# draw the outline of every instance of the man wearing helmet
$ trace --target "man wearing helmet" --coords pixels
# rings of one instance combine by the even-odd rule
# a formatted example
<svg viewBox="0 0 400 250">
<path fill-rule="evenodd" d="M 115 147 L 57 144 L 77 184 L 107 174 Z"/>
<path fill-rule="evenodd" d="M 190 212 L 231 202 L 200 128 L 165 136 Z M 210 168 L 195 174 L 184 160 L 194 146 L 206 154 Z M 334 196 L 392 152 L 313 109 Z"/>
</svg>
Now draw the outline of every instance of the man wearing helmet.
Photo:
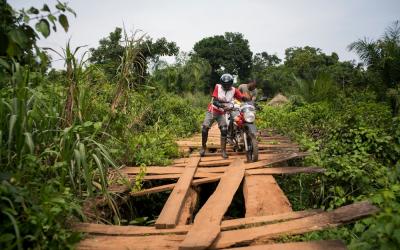
<svg viewBox="0 0 400 250">
<path fill-rule="evenodd" d="M 208 139 L 208 131 L 213 123 L 217 121 L 219 128 L 221 132 L 221 153 L 223 158 L 228 158 L 226 151 L 226 145 L 228 129 L 226 121 L 224 115 L 226 111 L 231 107 L 227 104 L 230 104 L 234 98 L 241 100 L 247 100 L 251 99 L 246 95 L 243 95 L 239 90 L 233 87 L 233 76 L 229 74 L 223 74 L 220 79 L 220 84 L 216 84 L 212 96 L 212 101 L 208 106 L 208 110 L 206 116 L 202 125 L 202 147 L 200 151 L 200 157 L 205 155 L 207 139 Z"/>
</svg>

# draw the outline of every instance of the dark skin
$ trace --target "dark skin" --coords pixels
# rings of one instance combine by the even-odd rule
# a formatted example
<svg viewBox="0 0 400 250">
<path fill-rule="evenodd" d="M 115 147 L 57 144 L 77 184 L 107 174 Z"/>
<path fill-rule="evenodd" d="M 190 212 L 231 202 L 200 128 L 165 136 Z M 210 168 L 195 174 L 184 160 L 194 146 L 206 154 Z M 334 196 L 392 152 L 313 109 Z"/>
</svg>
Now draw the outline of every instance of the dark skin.
<svg viewBox="0 0 400 250">
<path fill-rule="evenodd" d="M 250 91 L 254 91 L 252 90 L 256 89 L 256 82 L 254 81 L 252 81 L 248 83 L 248 88 Z"/>
</svg>

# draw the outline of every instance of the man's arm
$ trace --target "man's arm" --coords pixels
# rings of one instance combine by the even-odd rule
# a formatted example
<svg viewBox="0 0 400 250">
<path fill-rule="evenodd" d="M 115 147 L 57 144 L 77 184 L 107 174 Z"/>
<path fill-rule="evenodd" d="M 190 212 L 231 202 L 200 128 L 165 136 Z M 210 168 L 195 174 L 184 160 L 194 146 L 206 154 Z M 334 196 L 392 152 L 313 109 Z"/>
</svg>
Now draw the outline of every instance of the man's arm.
<svg viewBox="0 0 400 250">
<path fill-rule="evenodd" d="M 246 93 L 239 92 L 241 91 L 239 89 L 235 89 L 234 97 L 237 99 L 244 101 L 248 101 L 251 100 L 250 96 Z"/>
</svg>

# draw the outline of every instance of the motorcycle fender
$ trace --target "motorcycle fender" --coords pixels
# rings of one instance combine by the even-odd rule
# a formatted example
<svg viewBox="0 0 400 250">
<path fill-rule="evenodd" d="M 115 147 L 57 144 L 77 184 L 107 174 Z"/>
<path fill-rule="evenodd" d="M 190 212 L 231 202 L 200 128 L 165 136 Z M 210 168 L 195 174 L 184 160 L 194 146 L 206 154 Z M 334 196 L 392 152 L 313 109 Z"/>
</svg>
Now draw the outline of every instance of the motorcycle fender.
<svg viewBox="0 0 400 250">
<path fill-rule="evenodd" d="M 257 129 L 255 125 L 256 124 L 250 123 L 246 123 L 244 124 L 246 131 L 249 131 L 247 132 L 251 133 L 256 135 L 257 133 Z"/>
</svg>

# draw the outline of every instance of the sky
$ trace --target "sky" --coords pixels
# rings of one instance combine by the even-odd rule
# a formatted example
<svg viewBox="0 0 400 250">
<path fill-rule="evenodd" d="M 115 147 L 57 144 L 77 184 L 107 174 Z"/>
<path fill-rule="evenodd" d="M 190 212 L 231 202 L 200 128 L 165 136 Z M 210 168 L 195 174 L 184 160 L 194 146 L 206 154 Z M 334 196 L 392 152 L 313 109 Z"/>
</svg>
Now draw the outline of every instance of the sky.
<svg viewBox="0 0 400 250">
<path fill-rule="evenodd" d="M 377 40 L 383 33 L 386 27 L 396 20 L 400 20 L 400 0 L 290 0 L 181 0 L 144 0 L 140 1 L 132 0 L 69 0 L 69 5 L 77 14 L 77 18 L 69 14 L 70 30 L 66 33 L 60 27 L 58 32 L 51 34 L 48 38 L 39 40 L 39 46 L 51 47 L 60 51 L 69 38 L 73 47 L 83 45 L 90 47 L 97 47 L 100 39 L 105 37 L 117 27 L 125 26 L 128 31 L 140 30 L 154 39 L 165 37 L 170 41 L 176 42 L 181 51 L 190 52 L 195 43 L 205 37 L 224 34 L 226 32 L 241 32 L 248 41 L 253 54 L 265 51 L 271 54 L 276 54 L 283 60 L 285 48 L 294 47 L 311 46 L 321 48 L 323 52 L 329 54 L 333 52 L 338 53 L 340 60 L 359 60 L 356 54 L 348 51 L 347 46 L 354 41 L 366 37 Z M 57 2 L 52 0 L 8 0 L 15 9 L 27 8 L 31 6 L 40 7 L 46 2 L 52 10 Z M 53 66 L 58 68 L 62 67 L 62 62 L 54 62 Z"/>
</svg>

